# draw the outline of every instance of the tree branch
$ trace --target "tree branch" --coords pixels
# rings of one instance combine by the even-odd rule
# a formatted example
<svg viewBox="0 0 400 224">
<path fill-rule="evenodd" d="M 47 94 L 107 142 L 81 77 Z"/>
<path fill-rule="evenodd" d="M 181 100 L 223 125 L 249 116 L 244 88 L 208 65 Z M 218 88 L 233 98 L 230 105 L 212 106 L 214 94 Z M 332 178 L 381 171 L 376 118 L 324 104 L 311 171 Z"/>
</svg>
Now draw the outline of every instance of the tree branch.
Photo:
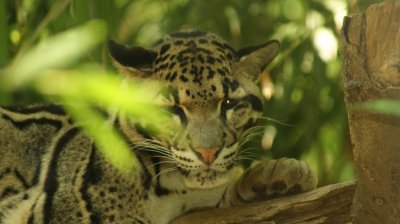
<svg viewBox="0 0 400 224">
<path fill-rule="evenodd" d="M 284 197 L 266 201 L 257 202 L 229 208 L 211 209 L 191 212 L 180 217 L 173 221 L 172 224 L 229 224 L 293 224 L 297 223 L 306 224 L 339 223 L 348 223 L 350 220 L 350 214 L 353 197 L 356 186 L 354 182 L 346 182 L 322 187 L 310 192 Z"/>
</svg>

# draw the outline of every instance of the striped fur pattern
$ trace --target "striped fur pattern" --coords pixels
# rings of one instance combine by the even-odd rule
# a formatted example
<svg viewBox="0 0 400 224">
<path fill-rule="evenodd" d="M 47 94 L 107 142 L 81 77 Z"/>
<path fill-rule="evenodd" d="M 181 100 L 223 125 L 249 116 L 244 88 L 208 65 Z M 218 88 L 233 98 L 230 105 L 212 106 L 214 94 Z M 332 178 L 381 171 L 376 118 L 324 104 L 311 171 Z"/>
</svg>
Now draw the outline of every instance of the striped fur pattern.
<svg viewBox="0 0 400 224">
<path fill-rule="evenodd" d="M 31 224 L 64 223 L 133 223 L 162 224 L 187 211 L 204 207 L 224 207 L 311 190 L 316 187 L 316 178 L 306 163 L 292 159 L 261 160 L 245 171 L 236 163 L 240 157 L 242 144 L 251 135 L 253 127 L 263 108 L 260 90 L 254 82 L 261 71 L 276 55 L 280 45 L 275 41 L 236 50 L 218 36 L 202 31 L 189 30 L 173 33 L 158 41 L 151 50 L 135 46 L 129 47 L 112 42 L 108 45 L 116 67 L 131 78 L 157 80 L 164 84 L 155 101 L 172 112 L 171 120 L 177 128 L 162 133 L 146 131 L 147 124 L 121 114 L 115 119 L 115 125 L 140 160 L 140 169 L 128 176 L 119 172 L 100 154 L 91 138 L 72 122 L 59 105 L 40 105 L 21 107 L 0 107 L 0 224 L 27 223 Z"/>
</svg>

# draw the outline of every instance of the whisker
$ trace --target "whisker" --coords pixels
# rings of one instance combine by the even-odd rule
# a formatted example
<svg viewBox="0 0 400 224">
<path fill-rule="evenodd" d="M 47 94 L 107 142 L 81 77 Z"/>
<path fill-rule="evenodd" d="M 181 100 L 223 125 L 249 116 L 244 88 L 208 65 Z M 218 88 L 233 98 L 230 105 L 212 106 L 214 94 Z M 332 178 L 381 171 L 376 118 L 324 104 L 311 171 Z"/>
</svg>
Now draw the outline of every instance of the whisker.
<svg viewBox="0 0 400 224">
<path fill-rule="evenodd" d="M 133 148 L 131 149 L 136 150 L 145 150 L 147 148 L 156 149 L 162 151 L 168 151 L 166 150 L 165 149 L 158 146 L 146 145 L 135 145 L 131 147 Z"/>
<path fill-rule="evenodd" d="M 265 152 L 257 148 L 247 148 L 243 150 L 240 150 L 240 153 L 250 153 L 257 154 L 256 152 L 264 153 Z"/>
<path fill-rule="evenodd" d="M 259 159 L 254 158 L 239 156 L 241 157 L 235 158 L 235 161 L 246 160 L 254 161 Z"/>
<path fill-rule="evenodd" d="M 263 133 L 264 129 L 264 127 L 256 127 L 248 129 L 242 133 L 242 136 L 246 136 L 253 133 Z"/>
<path fill-rule="evenodd" d="M 263 129 L 266 127 L 263 125 L 255 125 L 255 126 L 248 128 L 247 131 L 252 131 L 256 129 Z"/>
<path fill-rule="evenodd" d="M 147 150 L 151 149 L 156 150 L 161 152 L 159 153 L 166 153 L 170 151 L 164 148 L 157 147 L 151 146 L 140 146 L 142 147 L 137 147 L 133 150 Z"/>
<path fill-rule="evenodd" d="M 255 137 L 253 136 L 251 137 L 250 137 L 243 139 L 238 142 L 238 148 L 239 148 L 243 147 L 246 143 L 253 139 L 252 137 Z"/>
<path fill-rule="evenodd" d="M 240 155 L 236 157 L 239 158 L 249 158 L 256 159 L 260 159 L 260 156 L 252 155 Z"/>
<path fill-rule="evenodd" d="M 275 123 L 278 124 L 291 127 L 297 126 L 296 125 L 285 123 L 281 121 L 268 117 L 263 117 L 265 116 L 258 118 L 260 119 L 270 121 Z"/>
<path fill-rule="evenodd" d="M 246 135 L 250 133 L 262 133 L 264 132 L 264 128 L 266 127 L 261 126 L 263 127 L 259 127 L 251 128 L 245 131 L 244 134 Z"/>
<path fill-rule="evenodd" d="M 154 155 L 150 157 L 155 158 L 162 158 L 169 161 L 174 161 L 173 157 L 166 156 L 160 155 Z"/>
<path fill-rule="evenodd" d="M 248 152 L 243 154 L 238 155 L 238 157 L 242 156 L 246 156 L 255 158 L 259 159 L 263 157 L 263 155 L 257 154 L 253 154 Z"/>
<path fill-rule="evenodd" d="M 254 151 L 258 151 L 262 152 L 265 151 L 261 149 L 256 147 L 251 147 L 247 148 L 241 149 L 240 150 L 241 153 Z"/>
<path fill-rule="evenodd" d="M 244 131 L 243 135 L 242 133 L 243 136 L 247 135 L 251 133 L 263 133 L 263 131 L 265 127 L 263 126 L 256 126 L 252 127 Z"/>
<path fill-rule="evenodd" d="M 160 148 L 167 149 L 164 147 L 156 144 L 144 143 L 138 143 L 134 145 L 131 146 L 134 148 L 138 148 L 149 147 Z"/>
<path fill-rule="evenodd" d="M 260 155 L 250 154 L 241 154 L 237 156 L 239 157 L 243 156 L 250 157 L 251 157 L 259 159 L 261 156 Z"/>
<path fill-rule="evenodd" d="M 240 139 L 242 140 L 250 138 L 254 136 L 256 136 L 262 134 L 262 133 L 253 132 L 251 133 L 247 133 L 243 135 L 242 135 Z"/>
<path fill-rule="evenodd" d="M 248 141 L 249 140 L 255 137 L 260 136 L 263 134 L 261 133 L 251 133 L 247 134 L 248 135 L 242 137 L 240 140 L 242 142 Z"/>
<path fill-rule="evenodd" d="M 164 163 L 171 164 L 175 164 L 176 166 L 176 162 L 171 160 L 172 161 L 162 161 L 155 163 L 151 165 L 153 167 L 160 164 L 166 164 Z"/>
<path fill-rule="evenodd" d="M 162 147 L 163 143 L 159 141 L 150 139 L 145 139 L 139 142 L 134 143 L 134 145 L 148 145 Z"/>
<path fill-rule="evenodd" d="M 167 148 L 165 147 L 160 144 L 153 142 L 139 142 L 137 143 L 136 143 L 133 145 L 134 147 L 139 146 L 149 146 L 156 147 Z"/>
<path fill-rule="evenodd" d="M 157 178 L 157 177 L 163 174 L 165 174 L 171 172 L 176 171 L 178 166 L 176 166 L 174 167 L 168 168 L 161 171 L 156 175 L 151 179 L 153 180 Z"/>
<path fill-rule="evenodd" d="M 263 135 L 263 130 L 258 130 L 254 129 L 252 130 L 248 129 L 250 130 L 245 131 L 241 136 L 239 139 L 239 145 L 242 145 L 247 142 L 251 139 L 257 136 L 259 136 Z"/>
<path fill-rule="evenodd" d="M 135 152 L 145 151 L 149 152 L 153 152 L 166 156 L 173 158 L 172 157 L 171 153 L 155 149 L 149 148 L 141 148 L 134 151 L 137 151 Z"/>
</svg>

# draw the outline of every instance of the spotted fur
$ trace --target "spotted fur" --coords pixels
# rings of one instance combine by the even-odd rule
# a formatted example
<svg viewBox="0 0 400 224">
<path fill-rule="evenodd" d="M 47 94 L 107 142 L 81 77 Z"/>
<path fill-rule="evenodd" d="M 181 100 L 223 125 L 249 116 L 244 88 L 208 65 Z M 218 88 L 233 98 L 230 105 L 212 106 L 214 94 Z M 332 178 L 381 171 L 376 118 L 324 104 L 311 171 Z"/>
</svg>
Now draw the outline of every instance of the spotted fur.
<svg viewBox="0 0 400 224">
<path fill-rule="evenodd" d="M 163 124 L 150 131 L 148 124 L 119 113 L 114 122 L 127 142 L 131 145 L 140 162 L 140 169 L 128 176 L 119 172 L 97 151 L 95 143 L 72 122 L 67 115 L 58 105 L 44 105 L 24 107 L 0 108 L 0 199 L 0 223 L 167 223 L 175 217 L 189 210 L 204 207 L 224 207 L 314 189 L 316 184 L 316 179 L 306 163 L 292 159 L 263 160 L 244 172 L 237 164 L 243 143 L 252 132 L 253 126 L 263 110 L 262 97 L 255 81 L 262 70 L 277 55 L 279 43 L 275 41 L 236 50 L 218 36 L 207 32 L 192 30 L 187 30 L 169 34 L 157 42 L 151 50 L 136 46 L 129 47 L 110 41 L 109 48 L 116 67 L 130 78 L 142 80 L 152 80 L 164 84 L 158 90 L 156 102 L 171 112 L 171 120 L 161 133 L 157 131 Z"/>
</svg>

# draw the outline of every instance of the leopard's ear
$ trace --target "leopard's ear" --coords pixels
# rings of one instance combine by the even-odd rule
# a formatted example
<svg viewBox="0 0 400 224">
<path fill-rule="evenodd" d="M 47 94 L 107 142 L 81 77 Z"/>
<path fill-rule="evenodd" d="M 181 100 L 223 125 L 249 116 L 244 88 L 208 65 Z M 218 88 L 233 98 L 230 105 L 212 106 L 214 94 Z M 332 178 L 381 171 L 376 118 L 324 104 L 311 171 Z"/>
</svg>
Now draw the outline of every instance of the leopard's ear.
<svg viewBox="0 0 400 224">
<path fill-rule="evenodd" d="M 155 51 L 145 49 L 141 47 L 135 46 L 128 47 L 120 44 L 112 40 L 108 40 L 108 47 L 110 54 L 112 57 L 115 65 L 120 72 L 134 77 L 145 77 L 151 74 L 152 66 L 153 61 L 157 58 L 157 54 Z"/>
<path fill-rule="evenodd" d="M 236 52 L 239 58 L 238 67 L 239 72 L 250 77 L 255 81 L 264 69 L 277 55 L 279 51 L 280 44 L 277 40 L 273 40 L 266 43 L 258 45 L 246 47 L 241 49 Z"/>
</svg>

